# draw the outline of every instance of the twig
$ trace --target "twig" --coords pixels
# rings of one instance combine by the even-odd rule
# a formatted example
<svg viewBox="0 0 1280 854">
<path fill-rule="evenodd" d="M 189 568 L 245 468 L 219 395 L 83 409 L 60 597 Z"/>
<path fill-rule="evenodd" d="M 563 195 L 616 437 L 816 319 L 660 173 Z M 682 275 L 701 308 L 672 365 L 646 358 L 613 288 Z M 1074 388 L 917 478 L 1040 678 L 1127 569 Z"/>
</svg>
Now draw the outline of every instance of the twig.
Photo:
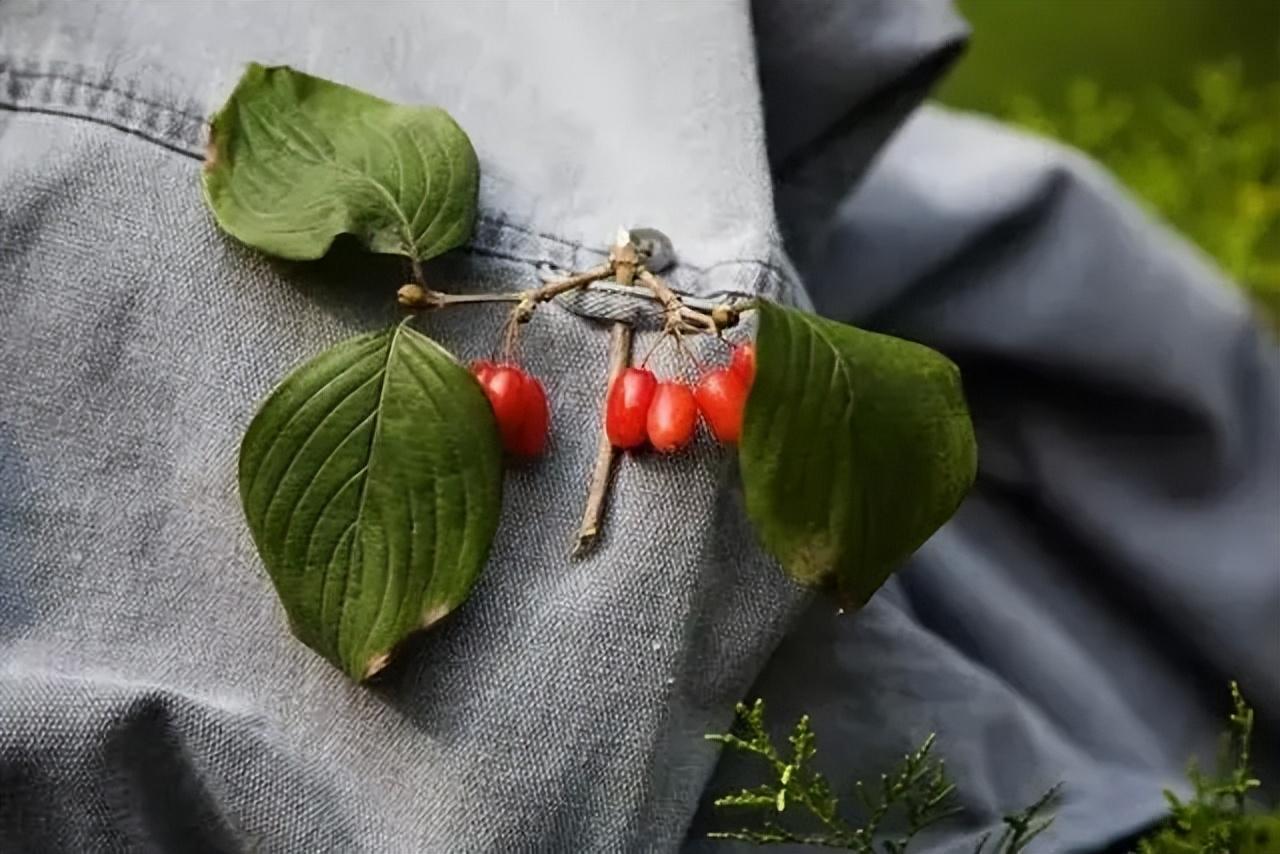
<svg viewBox="0 0 1280 854">
<path fill-rule="evenodd" d="M 668 331 L 677 331 L 688 325 L 698 331 L 703 331 L 718 335 L 719 329 L 711 314 L 686 306 L 681 299 L 662 279 L 646 269 L 640 269 L 637 274 L 639 281 L 652 292 L 663 306 Z"/>
<path fill-rule="evenodd" d="M 606 411 L 602 413 L 601 430 L 596 459 L 582 521 L 573 551 L 573 556 L 578 557 L 586 553 L 594 543 L 598 535 L 616 451 L 609 439 L 604 427 L 604 419 L 607 415 L 607 390 L 618 376 L 630 363 L 632 339 L 633 335 L 631 327 L 623 322 L 616 322 L 611 326 L 609 352 L 609 369 L 606 387 Z"/>
<path fill-rule="evenodd" d="M 613 264 L 602 264 L 581 273 L 534 288 L 519 291 L 469 294 L 452 294 L 429 289 L 419 284 L 406 284 L 398 290 L 398 300 L 402 306 L 412 309 L 434 309 L 463 304 L 507 302 L 523 303 L 532 306 L 550 300 L 559 295 L 613 276 Z"/>
<path fill-rule="evenodd" d="M 457 305 L 505 303 L 516 303 L 514 314 L 517 323 L 528 322 L 537 306 L 567 292 L 583 288 L 605 279 L 613 278 L 620 283 L 629 284 L 632 278 L 639 279 L 643 288 L 628 293 L 658 301 L 663 307 L 666 331 L 673 333 L 707 333 L 719 336 L 725 329 L 735 325 L 741 312 L 755 307 L 752 300 L 718 304 L 709 311 L 694 307 L 667 285 L 660 277 L 628 260 L 630 254 L 615 252 L 607 262 L 580 273 L 533 288 L 517 291 L 465 294 L 446 293 L 428 287 L 423 278 L 421 265 L 412 260 L 415 282 L 403 285 L 396 294 L 400 305 L 412 311 L 431 310 Z"/>
<path fill-rule="evenodd" d="M 641 270 L 638 274 L 640 281 L 653 292 L 668 312 L 674 316 L 678 316 L 682 307 L 682 303 L 680 299 L 662 279 L 648 270 Z"/>
<path fill-rule="evenodd" d="M 693 353 L 685 341 L 682 332 L 677 331 L 674 336 L 678 351 L 682 354 L 693 364 L 694 368 L 699 374 L 704 370 L 702 364 Z"/>
<path fill-rule="evenodd" d="M 656 338 L 646 351 L 640 362 L 640 368 L 646 368 L 649 360 L 661 344 L 669 339 L 669 334 L 664 332 Z"/>
</svg>

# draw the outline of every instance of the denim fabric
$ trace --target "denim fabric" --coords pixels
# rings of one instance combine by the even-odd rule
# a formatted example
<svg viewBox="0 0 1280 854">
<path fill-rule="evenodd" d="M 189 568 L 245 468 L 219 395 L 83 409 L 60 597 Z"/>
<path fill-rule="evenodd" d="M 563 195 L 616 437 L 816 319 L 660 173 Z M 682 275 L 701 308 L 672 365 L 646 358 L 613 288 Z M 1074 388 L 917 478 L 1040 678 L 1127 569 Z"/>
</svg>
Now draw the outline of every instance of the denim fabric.
<svg viewBox="0 0 1280 854">
<path fill-rule="evenodd" d="M 933 728 L 958 774 L 966 816 L 927 850 L 955 851 L 970 832 L 1058 778 L 1076 785 L 1050 850 L 1085 850 L 1159 815 L 1154 790 L 1213 729 L 1226 672 L 1244 679 L 1269 727 L 1280 713 L 1274 648 L 1258 649 L 1280 605 L 1274 532 L 1258 520 L 1277 516 L 1276 354 L 1204 262 L 1150 224 L 1080 162 L 992 127 L 927 111 L 871 160 L 960 44 L 964 29 L 945 5 L 929 1 L 783 4 L 740 3 L 54 3 L 8 0 L 0 5 L 0 591 L 0 851 L 662 851 L 707 848 L 699 800 L 738 779 L 701 734 L 727 726 L 733 702 L 749 692 L 768 695 L 780 716 L 813 710 L 833 769 L 866 775 Z M 609 319 L 637 317 L 637 302 L 618 292 L 540 308 L 522 349 L 554 407 L 551 453 L 507 474 L 502 524 L 483 578 L 458 613 L 412 645 L 378 688 L 356 687 L 291 637 L 243 523 L 235 488 L 236 445 L 258 402 L 289 369 L 335 340 L 387 323 L 403 264 L 340 247 L 323 264 L 276 263 L 236 244 L 215 229 L 197 190 L 203 126 L 248 61 L 283 62 L 401 101 L 444 105 L 469 132 L 482 161 L 481 218 L 471 245 L 428 269 L 438 286 L 457 291 L 523 287 L 546 271 L 594 265 L 617 225 L 656 225 L 672 237 L 680 260 L 670 279 L 691 295 L 761 294 L 934 343 L 962 361 L 982 435 L 982 485 L 964 511 L 866 611 L 843 620 L 790 583 L 754 543 L 731 458 L 704 438 L 683 457 L 628 456 L 617 471 L 603 541 L 587 560 L 567 559 L 594 457 Z M 489 354 L 499 336 L 500 312 L 478 307 L 434 315 L 419 326 L 466 359 Z"/>
<path fill-rule="evenodd" d="M 1106 174 L 1074 152 L 973 117 L 925 106 L 912 117 L 861 181 L 846 189 L 833 215 L 792 252 L 817 311 L 924 342 L 947 352 L 961 367 L 980 442 L 979 479 L 960 512 L 858 616 L 843 619 L 827 601 L 815 601 L 775 654 L 749 693 L 767 699 L 780 735 L 803 712 L 812 716 L 825 768 L 838 781 L 874 777 L 934 731 L 965 813 L 924 844 L 923 851 L 969 854 L 980 834 L 999 828 L 1001 814 L 1025 807 L 1056 782 L 1062 784 L 1055 823 L 1030 852 L 1093 853 L 1144 828 L 1164 812 L 1162 787 L 1185 791 L 1185 765 L 1193 753 L 1212 766 L 1228 710 L 1227 681 L 1237 679 L 1258 713 L 1257 772 L 1272 785 L 1280 774 L 1280 629 L 1280 351 L 1234 288 L 1193 248 L 1141 213 Z M 760 768 L 728 756 L 710 786 L 709 796 L 761 779 Z M 695 831 L 721 826 L 704 807 Z"/>
</svg>

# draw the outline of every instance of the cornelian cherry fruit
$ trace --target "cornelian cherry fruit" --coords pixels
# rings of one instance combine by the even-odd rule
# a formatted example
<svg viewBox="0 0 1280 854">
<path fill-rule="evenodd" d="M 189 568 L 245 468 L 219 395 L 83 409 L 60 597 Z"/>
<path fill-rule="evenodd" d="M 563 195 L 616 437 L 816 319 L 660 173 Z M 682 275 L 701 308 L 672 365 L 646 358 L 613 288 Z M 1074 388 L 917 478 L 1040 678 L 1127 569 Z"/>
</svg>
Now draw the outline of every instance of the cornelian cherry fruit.
<svg viewBox="0 0 1280 854">
<path fill-rule="evenodd" d="M 698 415 L 698 407 L 693 393 L 685 383 L 662 382 L 657 384 L 647 415 L 646 427 L 649 440 L 655 449 L 661 452 L 673 452 L 688 444 L 695 432 Z"/>
<path fill-rule="evenodd" d="M 545 449 L 548 437 L 550 417 L 548 400 L 543 386 L 536 378 L 526 375 L 524 395 L 525 417 L 515 441 L 510 448 L 511 452 L 520 456 L 531 457 L 540 455 Z"/>
<path fill-rule="evenodd" d="M 496 419 L 505 449 L 514 453 L 523 425 L 525 413 L 525 376 L 517 367 L 501 366 L 492 369 L 483 385 Z"/>
<path fill-rule="evenodd" d="M 748 388 L 741 375 L 731 367 L 714 369 L 705 373 L 695 388 L 694 394 L 699 408 L 716 439 L 722 443 L 735 444 L 740 437 Z"/>
<path fill-rule="evenodd" d="M 471 370 L 482 387 L 486 386 L 496 368 L 495 364 L 487 360 L 478 360 L 471 363 Z"/>
<path fill-rule="evenodd" d="M 745 387 L 749 390 L 753 383 L 756 372 L 756 351 L 755 344 L 750 342 L 734 345 L 732 352 L 730 364 L 730 370 L 740 377 Z"/>
<path fill-rule="evenodd" d="M 636 448 L 645 443 L 647 436 L 647 418 L 657 385 L 657 379 L 650 370 L 630 367 L 620 373 L 611 384 L 606 401 L 605 431 L 612 445 L 624 449 Z"/>
<path fill-rule="evenodd" d="M 483 389 L 494 413 L 504 448 L 507 452 L 520 456 L 536 456 L 545 449 L 549 426 L 549 408 L 545 392 L 540 383 L 514 365 L 496 365 L 482 361 L 472 364 L 472 370 Z"/>
</svg>

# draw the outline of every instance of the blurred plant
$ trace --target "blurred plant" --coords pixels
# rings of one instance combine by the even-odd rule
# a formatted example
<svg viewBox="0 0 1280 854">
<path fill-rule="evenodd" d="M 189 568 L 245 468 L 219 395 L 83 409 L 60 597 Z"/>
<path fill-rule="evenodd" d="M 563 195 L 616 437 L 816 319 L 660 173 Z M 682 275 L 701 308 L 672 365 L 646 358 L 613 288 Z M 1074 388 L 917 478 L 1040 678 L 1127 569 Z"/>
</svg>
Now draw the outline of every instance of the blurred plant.
<svg viewBox="0 0 1280 854">
<path fill-rule="evenodd" d="M 1190 97 L 1178 98 L 1166 92 L 1153 92 L 1133 97 L 1105 92 L 1092 80 L 1078 80 L 1068 86 L 1062 105 L 1051 105 L 1026 95 L 1010 99 L 1004 118 L 1081 149 L 1104 164 L 1159 215 L 1198 244 L 1256 299 L 1275 324 L 1280 322 L 1280 135 L 1276 123 L 1280 112 L 1280 79 L 1260 86 L 1246 82 L 1240 61 L 1229 60 L 1197 68 L 1191 76 Z"/>
<path fill-rule="evenodd" d="M 732 749 L 763 758 L 769 767 L 774 781 L 717 798 L 713 806 L 722 811 L 741 811 L 758 818 L 755 824 L 733 831 L 709 833 L 710 837 L 762 844 L 795 843 L 851 850 L 860 854 L 905 854 L 913 839 L 925 828 L 959 812 L 954 803 L 955 786 L 947 776 L 943 761 L 932 757 L 935 738 L 931 735 L 873 788 L 856 781 L 852 789 L 866 816 L 859 825 L 843 817 L 839 799 L 823 775 L 812 768 L 817 743 L 807 715 L 798 720 L 789 737 L 789 756 L 777 748 L 768 734 L 763 701 L 757 699 L 753 705 L 738 704 L 733 731 L 705 736 Z M 1233 681 L 1231 691 L 1233 706 L 1216 773 L 1206 776 L 1193 762 L 1187 774 L 1194 794 L 1187 802 L 1166 789 L 1171 814 L 1165 822 L 1140 841 L 1136 854 L 1280 854 L 1280 810 L 1263 814 L 1250 811 L 1250 794 L 1261 785 L 1250 769 L 1254 714 Z M 1058 795 L 1057 785 L 1024 810 L 1004 817 L 1004 830 L 990 850 L 991 833 L 979 838 L 973 854 L 1019 854 L 1054 821 L 1048 811 Z M 886 819 L 898 815 L 904 830 L 885 836 Z M 788 809 L 792 813 L 787 826 L 780 822 Z M 794 829 L 806 823 L 812 831 Z"/>
<path fill-rule="evenodd" d="M 1193 761 L 1187 774 L 1194 791 L 1191 800 L 1184 801 L 1171 791 L 1165 790 L 1171 813 L 1166 825 L 1139 843 L 1138 854 L 1277 854 L 1280 850 L 1280 813 L 1261 815 L 1247 813 L 1250 792 L 1261 785 L 1252 773 L 1250 748 L 1254 721 L 1254 712 L 1244 700 L 1235 682 L 1231 686 L 1233 708 L 1216 773 L 1207 777 Z"/>
<path fill-rule="evenodd" d="M 1003 820 L 1005 828 L 998 840 L 992 854 L 1016 854 L 1026 849 L 1029 843 L 1053 823 L 1053 816 L 1044 814 L 1056 799 L 1060 788 L 1060 784 L 1049 789 L 1036 801 L 1026 808 L 1016 813 L 1004 816 Z M 989 832 L 979 839 L 974 854 L 986 854 L 986 846 L 992 837 Z"/>
<path fill-rule="evenodd" d="M 758 843 L 796 843 L 852 850 L 858 854 L 905 854 L 913 839 L 924 829 L 960 811 L 954 804 L 955 787 L 946 774 L 944 762 L 932 757 L 935 735 L 928 736 L 920 747 L 905 756 L 894 770 L 881 776 L 878 787 L 855 781 L 852 792 L 866 814 L 861 824 L 853 824 L 841 815 L 840 803 L 824 776 L 810 767 L 816 752 L 816 740 L 807 715 L 800 718 L 789 737 L 790 755 L 784 758 L 767 733 L 764 702 L 758 699 L 752 706 L 738 703 L 735 726 L 740 731 L 705 736 L 734 749 L 763 758 L 771 768 L 775 781 L 715 799 L 715 808 L 741 810 L 759 815 L 759 824 L 734 831 L 709 833 L 709 837 Z M 1018 854 L 1053 821 L 1043 815 L 1056 795 L 1056 786 L 1024 811 L 1004 818 L 1006 827 L 993 849 L 987 850 L 990 834 L 980 839 L 974 854 Z M 802 813 L 816 830 L 804 833 L 782 825 L 779 817 L 788 810 Z M 888 820 L 899 815 L 904 828 L 893 835 L 878 839 Z"/>
</svg>

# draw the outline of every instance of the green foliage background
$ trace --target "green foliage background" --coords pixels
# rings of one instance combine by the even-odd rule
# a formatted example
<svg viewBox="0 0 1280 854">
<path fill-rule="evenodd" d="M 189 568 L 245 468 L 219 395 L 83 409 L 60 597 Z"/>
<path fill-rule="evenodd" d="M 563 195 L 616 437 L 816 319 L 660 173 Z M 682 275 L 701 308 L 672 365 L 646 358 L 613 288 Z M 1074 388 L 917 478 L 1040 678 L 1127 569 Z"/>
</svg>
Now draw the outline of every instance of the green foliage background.
<svg viewBox="0 0 1280 854">
<path fill-rule="evenodd" d="M 1157 214 L 1201 246 L 1248 292 L 1274 323 L 1280 324 L 1280 5 L 1272 0 L 958 0 L 973 29 L 971 49 L 939 91 L 939 97 L 948 105 L 992 114 L 1082 149 L 1106 166 Z"/>
</svg>

